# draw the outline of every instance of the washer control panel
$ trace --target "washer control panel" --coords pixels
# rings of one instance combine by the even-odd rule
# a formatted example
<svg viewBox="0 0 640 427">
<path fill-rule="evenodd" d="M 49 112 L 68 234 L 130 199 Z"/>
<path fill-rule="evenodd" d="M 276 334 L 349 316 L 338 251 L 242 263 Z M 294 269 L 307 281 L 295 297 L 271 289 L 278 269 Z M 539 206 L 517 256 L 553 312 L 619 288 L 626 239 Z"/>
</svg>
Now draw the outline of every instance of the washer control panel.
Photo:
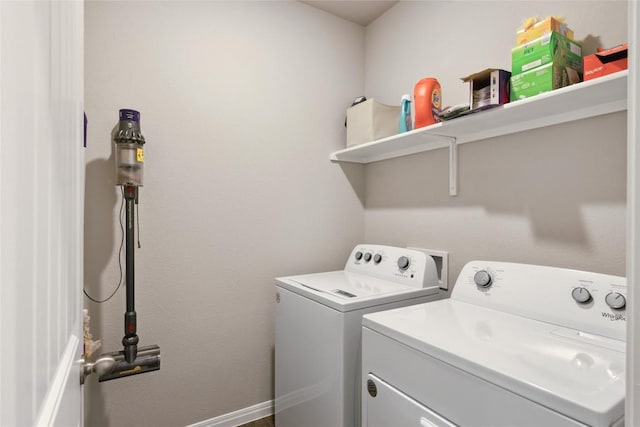
<svg viewBox="0 0 640 427">
<path fill-rule="evenodd" d="M 355 247 L 345 266 L 345 270 L 369 275 L 416 287 L 423 287 L 438 286 L 438 275 L 435 262 L 433 258 L 421 250 L 380 245 L 369 245 L 363 244 Z"/>
<path fill-rule="evenodd" d="M 525 317 L 618 339 L 625 340 L 627 285 L 624 277 L 554 267 L 485 261 L 471 261 L 465 265 L 459 276 L 452 294 L 452 298 Z"/>
</svg>

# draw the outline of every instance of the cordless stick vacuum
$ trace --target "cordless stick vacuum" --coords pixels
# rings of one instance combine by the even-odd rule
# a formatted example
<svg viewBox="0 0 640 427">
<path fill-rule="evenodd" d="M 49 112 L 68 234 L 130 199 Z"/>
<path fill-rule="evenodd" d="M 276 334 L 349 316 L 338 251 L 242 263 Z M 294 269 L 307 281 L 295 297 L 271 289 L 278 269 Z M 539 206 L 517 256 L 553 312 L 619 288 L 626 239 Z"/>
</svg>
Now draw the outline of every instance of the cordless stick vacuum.
<svg viewBox="0 0 640 427">
<path fill-rule="evenodd" d="M 135 303 L 134 250 L 134 204 L 138 205 L 138 187 L 142 186 L 144 155 L 143 147 L 145 140 L 140 130 L 140 112 L 122 108 L 119 112 L 119 124 L 114 138 L 116 159 L 117 186 L 123 186 L 123 193 L 126 205 L 125 219 L 126 241 L 125 251 L 126 261 L 125 269 L 126 273 L 126 311 L 124 317 L 124 325 L 123 350 L 102 355 L 101 359 L 113 359 L 113 366 L 110 371 L 99 376 L 100 382 L 153 371 L 160 370 L 160 347 L 155 345 L 138 348 L 139 339 L 137 333 Z"/>
</svg>

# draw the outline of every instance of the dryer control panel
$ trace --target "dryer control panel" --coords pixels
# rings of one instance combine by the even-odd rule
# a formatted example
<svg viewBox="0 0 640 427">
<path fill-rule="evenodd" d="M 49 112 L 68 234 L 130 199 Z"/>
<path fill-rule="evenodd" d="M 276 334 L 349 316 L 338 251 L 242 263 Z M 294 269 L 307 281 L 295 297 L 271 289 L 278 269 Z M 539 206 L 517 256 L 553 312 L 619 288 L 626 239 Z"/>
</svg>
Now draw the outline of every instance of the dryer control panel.
<svg viewBox="0 0 640 427">
<path fill-rule="evenodd" d="M 621 340 L 625 340 L 626 328 L 626 305 L 627 293 L 626 278 L 617 276 L 546 266 L 486 261 L 472 261 L 465 265 L 459 276 L 452 294 L 452 298 L 481 306 L 579 330 Z"/>
<path fill-rule="evenodd" d="M 345 266 L 345 271 L 359 273 L 419 288 L 435 286 L 439 284 L 437 265 L 435 261 L 426 251 L 415 249 L 378 245 L 361 244 L 354 248 Z"/>
</svg>

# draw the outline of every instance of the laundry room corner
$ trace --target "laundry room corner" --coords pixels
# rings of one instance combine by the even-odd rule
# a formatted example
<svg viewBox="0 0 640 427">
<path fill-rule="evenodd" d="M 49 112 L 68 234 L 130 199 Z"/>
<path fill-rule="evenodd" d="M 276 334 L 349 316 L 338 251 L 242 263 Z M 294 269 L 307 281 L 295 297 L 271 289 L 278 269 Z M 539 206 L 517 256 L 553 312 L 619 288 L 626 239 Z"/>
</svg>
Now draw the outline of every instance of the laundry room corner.
<svg viewBox="0 0 640 427">
<path fill-rule="evenodd" d="M 450 169 L 448 149 L 441 149 L 365 164 L 365 241 L 402 246 L 423 247 L 448 251 L 450 258 L 449 277 L 456 278 L 466 262 L 479 258 L 565 267 L 616 275 L 625 276 L 626 208 L 626 110 L 601 116 L 457 145 L 457 196 L 449 195 Z M 600 47 L 616 46 L 627 41 L 627 3 L 602 1 L 566 2 L 536 2 L 469 1 L 465 2 L 400 2 L 366 28 L 366 54 L 365 93 L 383 103 L 398 105 L 403 93 L 410 93 L 417 81 L 426 76 L 436 77 L 440 81 L 443 108 L 469 101 L 469 84 L 462 81 L 462 77 L 489 67 L 511 69 L 511 50 L 515 43 L 517 27 L 528 17 L 562 16 L 569 22 L 577 40 L 586 40 L 584 55 L 593 53 L 596 40 Z M 415 45 L 404 40 L 424 40 L 422 54 L 416 54 Z"/>
<path fill-rule="evenodd" d="M 160 371 L 100 383 L 91 375 L 85 386 L 85 423 L 92 426 L 185 426 L 273 400 L 274 277 L 341 268 L 354 245 L 364 239 L 362 190 L 363 167 L 355 165 L 346 172 L 327 161 L 330 153 L 343 147 L 345 138 L 344 113 L 353 98 L 363 92 L 364 28 L 297 2 L 112 2 L 87 2 L 85 8 L 85 104 L 87 119 L 85 234 L 85 291 L 97 300 L 107 299 L 121 281 L 118 256 L 122 235 L 119 217 L 121 193 L 116 185 L 112 135 L 121 108 L 139 110 L 141 130 L 147 140 L 144 147 L 144 185 L 140 188 L 136 243 L 136 306 L 140 345 L 158 344 L 163 352 Z M 91 333 L 103 343 L 99 353 L 122 349 L 124 298 L 124 283 L 109 301 L 99 304 L 84 299 L 91 318 Z"/>
</svg>

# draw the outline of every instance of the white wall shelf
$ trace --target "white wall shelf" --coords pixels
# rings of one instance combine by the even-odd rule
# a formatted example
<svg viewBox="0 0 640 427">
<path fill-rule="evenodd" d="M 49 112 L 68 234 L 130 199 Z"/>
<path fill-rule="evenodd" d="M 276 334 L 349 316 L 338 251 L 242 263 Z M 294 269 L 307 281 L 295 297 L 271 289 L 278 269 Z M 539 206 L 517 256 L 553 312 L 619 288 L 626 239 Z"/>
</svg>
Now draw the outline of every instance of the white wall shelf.
<svg viewBox="0 0 640 427">
<path fill-rule="evenodd" d="M 330 160 L 336 162 L 368 163 L 446 147 L 455 150 L 455 145 L 572 121 L 625 110 L 627 106 L 627 70 L 563 88 L 466 116 L 338 151 L 331 154 Z M 450 157 L 452 162 L 451 169 L 452 177 L 455 182 L 455 152 Z M 452 193 L 455 193 L 455 183 L 452 182 Z"/>
</svg>

